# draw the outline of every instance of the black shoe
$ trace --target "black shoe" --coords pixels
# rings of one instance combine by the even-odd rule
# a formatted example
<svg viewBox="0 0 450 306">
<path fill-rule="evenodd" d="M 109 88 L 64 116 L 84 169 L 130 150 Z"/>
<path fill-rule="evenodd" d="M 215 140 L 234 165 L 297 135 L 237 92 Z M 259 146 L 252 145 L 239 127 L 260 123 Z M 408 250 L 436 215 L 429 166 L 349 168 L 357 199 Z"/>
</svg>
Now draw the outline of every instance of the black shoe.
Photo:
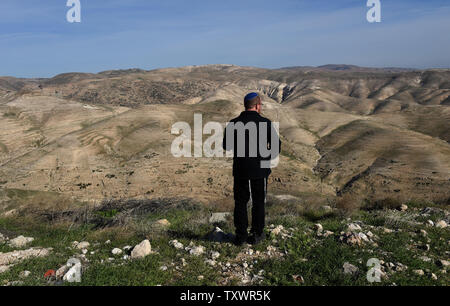
<svg viewBox="0 0 450 306">
<path fill-rule="evenodd" d="M 245 243 L 247 242 L 248 238 L 247 236 L 235 236 L 233 240 L 233 243 L 237 246 L 241 246 Z"/>
<path fill-rule="evenodd" d="M 266 237 L 264 232 L 260 234 L 253 234 L 249 237 L 248 242 L 253 245 L 260 244 L 258 243 L 262 242 Z"/>
</svg>

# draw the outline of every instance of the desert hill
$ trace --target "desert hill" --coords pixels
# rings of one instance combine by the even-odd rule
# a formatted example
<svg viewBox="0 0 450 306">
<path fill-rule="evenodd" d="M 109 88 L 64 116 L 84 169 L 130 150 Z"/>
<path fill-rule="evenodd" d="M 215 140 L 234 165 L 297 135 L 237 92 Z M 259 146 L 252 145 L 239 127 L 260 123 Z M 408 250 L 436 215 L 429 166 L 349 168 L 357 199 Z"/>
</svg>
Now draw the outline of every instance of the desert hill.
<svg viewBox="0 0 450 306">
<path fill-rule="evenodd" d="M 248 91 L 257 91 L 264 95 L 264 115 L 279 122 L 283 145 L 281 164 L 274 170 L 270 188 L 273 193 L 329 198 L 348 193 L 363 198 L 377 199 L 391 197 L 449 203 L 450 195 L 450 70 L 416 70 L 396 68 L 368 68 L 346 65 L 327 65 L 319 67 L 298 67 L 267 69 L 229 65 L 209 65 L 149 70 L 134 69 L 94 73 L 67 73 L 46 79 L 22 79 L 0 76 L 0 187 L 6 189 L 31 190 L 62 193 L 86 200 L 100 200 L 105 198 L 181 196 L 195 198 L 207 204 L 229 205 L 232 201 L 231 160 L 223 158 L 174 158 L 170 153 L 170 144 L 176 136 L 170 134 L 172 124 L 179 121 L 193 122 L 194 113 L 203 113 L 203 123 L 213 120 L 224 123 L 242 110 L 241 99 Z"/>
</svg>

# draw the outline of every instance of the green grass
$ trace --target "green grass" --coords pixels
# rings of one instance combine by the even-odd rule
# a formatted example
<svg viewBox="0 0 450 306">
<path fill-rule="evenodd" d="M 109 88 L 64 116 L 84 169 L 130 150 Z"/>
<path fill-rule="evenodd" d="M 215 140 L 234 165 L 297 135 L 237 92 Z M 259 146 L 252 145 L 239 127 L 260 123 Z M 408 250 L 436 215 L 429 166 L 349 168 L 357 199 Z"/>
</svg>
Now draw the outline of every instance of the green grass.
<svg viewBox="0 0 450 306">
<path fill-rule="evenodd" d="M 359 211 L 349 221 L 337 214 L 308 210 L 298 214 L 280 210 L 275 206 L 267 206 L 268 224 L 282 225 L 287 229 L 293 227 L 293 237 L 285 239 L 268 234 L 268 239 L 259 245 L 252 247 L 254 251 L 266 252 L 268 245 L 275 245 L 285 256 L 257 260 L 250 271 L 255 274 L 260 270 L 265 270 L 262 285 L 361 285 L 437 285 L 446 286 L 450 284 L 448 276 L 441 273 L 442 268 L 435 265 L 435 260 L 448 258 L 450 235 L 449 230 L 427 227 L 419 215 L 409 211 L 400 213 L 403 217 L 393 223 L 389 216 L 395 212 L 387 210 Z M 92 255 L 88 253 L 89 263 L 83 263 L 84 270 L 81 283 L 63 285 L 113 285 L 142 285 L 146 286 L 165 285 L 218 285 L 223 276 L 220 268 L 211 266 L 204 262 L 210 251 L 217 251 L 221 254 L 218 261 L 235 263 L 242 248 L 228 243 L 218 243 L 209 241 L 204 238 L 214 227 L 207 222 L 208 210 L 198 205 L 164 208 L 137 217 L 125 226 L 116 227 L 96 228 L 91 224 L 59 223 L 46 223 L 29 216 L 0 218 L 0 231 L 11 236 L 22 235 L 34 237 L 31 247 L 52 247 L 52 251 L 49 257 L 29 259 L 15 265 L 9 271 L 0 274 L 0 283 L 20 280 L 19 273 L 25 270 L 31 271 L 31 276 L 22 280 L 25 285 L 48 285 L 42 275 L 49 269 L 56 269 L 81 252 L 71 247 L 73 241 L 89 241 L 91 245 L 88 250 L 96 253 Z M 366 278 L 367 269 L 366 264 L 370 258 L 377 258 L 386 262 L 399 262 L 409 267 L 406 271 L 390 273 L 388 278 L 379 283 L 369 283 Z M 377 236 L 376 245 L 367 244 L 361 247 L 347 245 L 339 241 L 339 233 L 346 230 L 348 224 L 356 220 L 362 221 L 364 232 L 370 231 Z M 141 260 L 124 260 L 119 256 L 114 256 L 110 251 L 116 247 L 133 246 L 144 239 L 149 239 L 155 253 Z M 192 242 L 205 247 L 207 253 L 196 258 L 183 250 L 177 250 L 168 243 L 175 238 L 185 246 Z M 319 238 L 312 229 L 318 221 L 325 230 L 334 231 L 333 235 Z M 346 261 L 359 268 L 360 273 L 353 276 L 343 274 L 343 265 Z M 119 216 L 120 212 L 116 208 L 97 212 L 100 217 L 112 219 Z M 166 219 L 171 223 L 167 229 L 157 229 L 152 226 L 158 219 Z M 416 268 L 438 275 L 435 281 L 428 276 L 419 276 L 413 273 Z M 233 231 L 232 219 L 221 227 L 226 232 Z M 292 275 L 300 275 L 305 279 L 305 284 L 300 284 L 293 279 Z M 5 244 L 0 244 L 0 252 L 9 252 L 13 249 Z M 29 196 L 26 192 L 8 191 L 18 197 Z M 423 228 L 429 233 L 427 238 L 416 233 Z M 384 233 L 383 226 L 398 230 L 392 233 Z M 429 243 L 429 252 L 417 247 Z M 424 262 L 420 256 L 429 256 L 432 262 Z M 186 260 L 187 266 L 181 266 L 181 258 Z M 229 279 L 228 285 L 238 284 L 233 280 Z M 164 265 L 168 267 L 165 272 L 159 268 Z M 109 257 L 116 259 L 109 263 Z M 410 219 L 417 221 L 411 224 Z M 108 239 L 111 243 L 105 244 Z"/>
</svg>

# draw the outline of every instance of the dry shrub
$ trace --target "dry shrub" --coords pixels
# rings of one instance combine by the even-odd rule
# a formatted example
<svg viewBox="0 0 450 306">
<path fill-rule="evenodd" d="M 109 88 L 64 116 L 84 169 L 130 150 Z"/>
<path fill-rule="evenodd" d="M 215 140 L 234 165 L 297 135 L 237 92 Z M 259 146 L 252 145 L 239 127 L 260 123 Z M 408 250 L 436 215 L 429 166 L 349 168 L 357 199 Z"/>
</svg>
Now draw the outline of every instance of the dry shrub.
<svg viewBox="0 0 450 306">
<path fill-rule="evenodd" d="M 399 198 L 387 197 L 388 198 L 378 199 L 372 200 L 367 202 L 364 208 L 367 210 L 376 210 L 391 209 L 395 209 L 401 206 L 402 202 L 403 201 Z"/>
<path fill-rule="evenodd" d="M 356 211 L 360 209 L 361 205 L 361 199 L 355 195 L 349 193 L 345 193 L 345 194 L 341 196 L 336 199 L 336 208 L 337 208 L 339 212 L 346 216 L 350 216 Z"/>
</svg>

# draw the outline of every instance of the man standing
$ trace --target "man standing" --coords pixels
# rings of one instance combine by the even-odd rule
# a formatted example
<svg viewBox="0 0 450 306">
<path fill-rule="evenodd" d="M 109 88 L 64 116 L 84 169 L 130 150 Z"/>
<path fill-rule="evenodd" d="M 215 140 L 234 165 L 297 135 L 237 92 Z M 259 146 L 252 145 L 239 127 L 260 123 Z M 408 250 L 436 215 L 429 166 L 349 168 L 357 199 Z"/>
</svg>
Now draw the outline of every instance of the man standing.
<svg viewBox="0 0 450 306">
<path fill-rule="evenodd" d="M 242 245 L 245 241 L 253 244 L 257 244 L 265 238 L 264 232 L 265 220 L 265 204 L 267 188 L 267 179 L 271 172 L 270 165 L 270 161 L 278 157 L 280 150 L 281 143 L 277 132 L 270 120 L 260 115 L 262 104 L 261 97 L 256 93 L 251 93 L 245 96 L 244 101 L 245 110 L 236 118 L 231 120 L 225 130 L 223 142 L 223 149 L 229 151 L 233 151 L 234 198 L 235 201 L 234 218 L 234 224 L 236 229 L 235 244 Z M 251 195 L 252 202 L 252 218 L 251 235 L 249 238 L 247 231 L 248 225 L 247 204 Z"/>
</svg>

